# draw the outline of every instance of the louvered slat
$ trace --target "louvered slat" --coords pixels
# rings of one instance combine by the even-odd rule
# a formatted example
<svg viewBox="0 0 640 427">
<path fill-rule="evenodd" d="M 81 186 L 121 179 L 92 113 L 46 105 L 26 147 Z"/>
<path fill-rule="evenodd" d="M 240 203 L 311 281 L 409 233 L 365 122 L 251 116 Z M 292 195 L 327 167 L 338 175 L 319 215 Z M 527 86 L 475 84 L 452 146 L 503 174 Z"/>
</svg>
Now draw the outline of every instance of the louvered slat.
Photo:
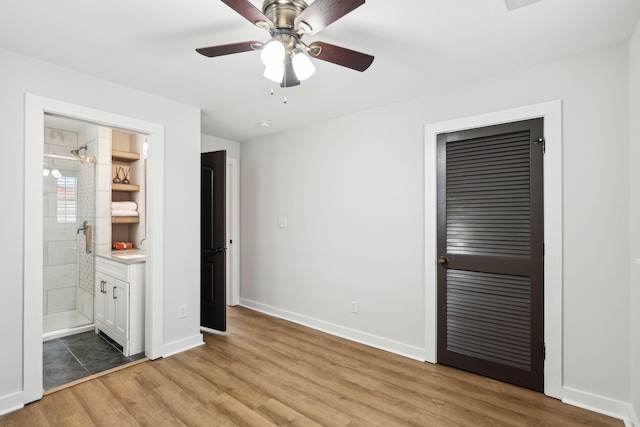
<svg viewBox="0 0 640 427">
<path fill-rule="evenodd" d="M 447 170 L 446 174 L 447 196 L 447 252 L 454 254 L 505 256 L 526 258 L 530 256 L 530 209 L 529 132 L 516 132 L 496 138 L 481 138 L 448 143 L 447 148 Z M 483 232 L 485 228 L 493 230 L 489 233 Z"/>
<path fill-rule="evenodd" d="M 454 270 L 449 269 L 447 273 L 446 309 L 447 313 L 446 327 L 447 331 L 446 341 L 448 350 L 529 371 L 531 367 L 530 328 L 530 279 L 526 277 Z"/>
</svg>

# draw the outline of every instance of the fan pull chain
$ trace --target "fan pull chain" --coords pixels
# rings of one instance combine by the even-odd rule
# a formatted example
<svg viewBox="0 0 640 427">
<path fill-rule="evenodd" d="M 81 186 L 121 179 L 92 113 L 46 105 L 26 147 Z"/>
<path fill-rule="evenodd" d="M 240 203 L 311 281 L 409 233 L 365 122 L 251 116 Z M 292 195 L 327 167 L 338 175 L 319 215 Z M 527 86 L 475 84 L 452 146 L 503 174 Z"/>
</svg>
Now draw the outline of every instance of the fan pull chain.
<svg viewBox="0 0 640 427">
<path fill-rule="evenodd" d="M 287 104 L 288 101 L 285 95 L 283 102 L 283 104 Z"/>
<path fill-rule="evenodd" d="M 273 84 L 271 84 L 271 89 L 270 93 L 273 97 L 274 93 Z"/>
</svg>

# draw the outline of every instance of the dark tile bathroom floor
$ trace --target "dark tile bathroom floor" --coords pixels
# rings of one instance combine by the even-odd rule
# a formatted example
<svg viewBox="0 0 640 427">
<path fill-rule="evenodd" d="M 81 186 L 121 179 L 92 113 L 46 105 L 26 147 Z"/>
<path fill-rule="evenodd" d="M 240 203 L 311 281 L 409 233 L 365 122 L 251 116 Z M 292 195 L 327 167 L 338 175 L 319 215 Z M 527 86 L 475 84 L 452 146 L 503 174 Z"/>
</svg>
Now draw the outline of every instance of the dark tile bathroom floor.
<svg viewBox="0 0 640 427">
<path fill-rule="evenodd" d="M 43 385 L 46 390 L 135 361 L 145 357 L 144 353 L 125 357 L 117 346 L 104 337 L 91 331 L 43 342 Z"/>
</svg>

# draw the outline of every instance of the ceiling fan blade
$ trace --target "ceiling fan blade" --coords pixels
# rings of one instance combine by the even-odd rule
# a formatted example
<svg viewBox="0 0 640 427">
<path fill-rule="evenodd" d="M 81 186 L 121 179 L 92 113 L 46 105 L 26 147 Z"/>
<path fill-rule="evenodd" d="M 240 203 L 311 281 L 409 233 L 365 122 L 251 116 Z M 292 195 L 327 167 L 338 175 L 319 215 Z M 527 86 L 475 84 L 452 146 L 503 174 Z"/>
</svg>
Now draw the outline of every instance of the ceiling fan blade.
<svg viewBox="0 0 640 427">
<path fill-rule="evenodd" d="M 214 57 L 226 55 L 261 49 L 263 45 L 263 43 L 256 41 L 248 41 L 244 42 L 200 48 L 196 49 L 197 52 L 205 56 L 210 57 Z"/>
<path fill-rule="evenodd" d="M 253 24 L 261 28 L 269 29 L 274 26 L 273 22 L 267 17 L 263 13 L 262 11 L 257 8 L 247 0 L 222 0 L 222 2 L 229 6 L 246 19 Z M 266 26 L 258 23 L 265 22 Z"/>
<path fill-rule="evenodd" d="M 366 70 L 372 64 L 374 57 L 370 55 L 348 49 L 323 42 L 315 42 L 309 45 L 310 49 L 310 56 L 313 57 L 362 72 Z M 320 47 L 320 51 L 317 55 L 315 51 Z"/>
<path fill-rule="evenodd" d="M 284 88 L 289 87 L 300 85 L 300 81 L 297 77 L 293 68 L 292 62 L 289 58 L 285 64 L 285 72 L 280 86 Z"/>
<path fill-rule="evenodd" d="M 316 0 L 295 18 L 295 27 L 300 28 L 299 24 L 302 22 L 306 23 L 310 28 L 310 31 L 305 31 L 305 33 L 314 34 L 318 32 L 329 25 L 352 11 L 365 3 L 365 0 Z"/>
</svg>

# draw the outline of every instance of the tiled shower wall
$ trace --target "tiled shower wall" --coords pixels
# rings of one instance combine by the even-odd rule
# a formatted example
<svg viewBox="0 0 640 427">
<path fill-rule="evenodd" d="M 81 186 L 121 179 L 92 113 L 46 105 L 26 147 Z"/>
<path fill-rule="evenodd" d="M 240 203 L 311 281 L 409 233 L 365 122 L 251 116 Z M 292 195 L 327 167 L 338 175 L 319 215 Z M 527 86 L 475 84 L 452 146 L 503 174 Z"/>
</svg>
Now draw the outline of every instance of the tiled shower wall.
<svg viewBox="0 0 640 427">
<path fill-rule="evenodd" d="M 58 199 L 58 184 L 56 178 L 50 175 L 43 178 L 44 182 L 44 229 L 43 302 L 43 314 L 46 315 L 76 309 L 76 293 L 78 277 L 77 258 L 77 241 L 76 236 L 77 222 L 59 222 L 57 217 Z M 78 147 L 78 133 L 49 128 L 45 128 L 44 139 L 44 153 L 69 156 L 71 150 Z M 78 177 L 78 162 L 44 158 L 44 166 L 50 169 L 57 168 L 65 177 Z"/>
<path fill-rule="evenodd" d="M 97 182 L 96 186 L 97 202 L 97 229 L 95 234 L 96 238 L 95 244 L 97 253 L 109 253 L 111 249 L 112 236 L 111 207 L 112 195 L 111 191 L 112 177 L 112 132 L 111 128 L 98 127 L 99 143 L 99 150 L 97 154 L 96 178 Z"/>
<path fill-rule="evenodd" d="M 86 220 L 92 227 L 92 248 L 91 253 L 87 253 L 85 237 L 80 234 L 78 256 L 78 263 L 79 278 L 76 293 L 76 310 L 89 319 L 94 320 L 94 283 L 95 279 L 94 266 L 96 225 L 96 191 L 95 164 L 87 163 L 81 163 L 79 167 L 78 182 L 78 227 Z M 80 138 L 85 140 L 80 145 L 87 144 L 86 156 L 96 158 L 99 142 L 94 130 L 90 132 L 81 133 Z"/>
</svg>

